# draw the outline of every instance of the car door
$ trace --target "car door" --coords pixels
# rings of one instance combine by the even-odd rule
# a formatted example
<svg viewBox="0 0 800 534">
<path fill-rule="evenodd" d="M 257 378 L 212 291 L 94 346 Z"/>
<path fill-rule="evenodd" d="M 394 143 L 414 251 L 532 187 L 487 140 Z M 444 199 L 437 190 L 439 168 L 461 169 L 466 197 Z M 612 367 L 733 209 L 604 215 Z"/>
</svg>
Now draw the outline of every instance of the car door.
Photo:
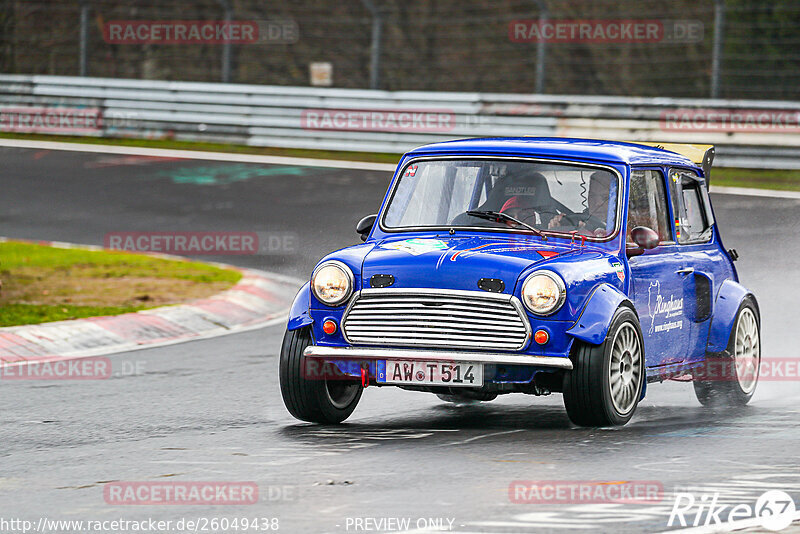
<svg viewBox="0 0 800 534">
<path fill-rule="evenodd" d="M 674 214 L 675 233 L 683 264 L 681 271 L 683 279 L 684 301 L 684 314 L 686 326 L 687 361 L 701 360 L 704 356 L 707 342 L 713 303 L 713 296 L 725 267 L 721 249 L 714 240 L 713 224 L 714 220 L 705 183 L 694 171 L 682 169 L 670 169 L 669 174 L 669 188 Z"/>
<path fill-rule="evenodd" d="M 629 292 L 639 315 L 644 341 L 647 368 L 655 368 L 684 361 L 687 349 L 685 321 L 682 316 L 684 297 L 684 275 L 680 272 L 684 267 L 684 260 L 673 235 L 673 229 L 670 223 L 671 214 L 667 198 L 666 177 L 661 169 L 633 169 L 631 175 L 628 206 L 627 239 L 629 247 L 636 247 L 631 241 L 631 230 L 639 225 L 649 227 L 659 235 L 660 242 L 657 247 L 628 259 L 631 275 Z"/>
</svg>

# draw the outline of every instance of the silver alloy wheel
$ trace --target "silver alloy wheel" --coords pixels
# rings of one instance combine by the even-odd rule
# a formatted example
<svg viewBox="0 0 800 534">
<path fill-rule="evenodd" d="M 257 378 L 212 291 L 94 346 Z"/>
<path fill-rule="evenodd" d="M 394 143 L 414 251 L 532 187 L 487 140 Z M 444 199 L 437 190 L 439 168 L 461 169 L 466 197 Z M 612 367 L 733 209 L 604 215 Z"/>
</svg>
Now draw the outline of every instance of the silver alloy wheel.
<svg viewBox="0 0 800 534">
<path fill-rule="evenodd" d="M 326 394 L 332 405 L 339 409 L 343 409 L 347 408 L 357 395 L 359 390 L 360 384 L 347 381 L 332 381 L 326 380 L 325 385 Z"/>
<path fill-rule="evenodd" d="M 619 414 L 624 415 L 628 413 L 635 407 L 642 377 L 642 354 L 639 337 L 634 326 L 629 322 L 623 324 L 617 331 L 612 344 L 609 371 L 609 384 L 612 403 Z"/>
<path fill-rule="evenodd" d="M 734 353 L 735 371 L 739 386 L 745 394 L 751 393 L 757 384 L 760 364 L 760 342 L 757 322 L 753 313 L 750 308 L 745 307 L 740 314 L 737 323 L 734 344 Z"/>
</svg>

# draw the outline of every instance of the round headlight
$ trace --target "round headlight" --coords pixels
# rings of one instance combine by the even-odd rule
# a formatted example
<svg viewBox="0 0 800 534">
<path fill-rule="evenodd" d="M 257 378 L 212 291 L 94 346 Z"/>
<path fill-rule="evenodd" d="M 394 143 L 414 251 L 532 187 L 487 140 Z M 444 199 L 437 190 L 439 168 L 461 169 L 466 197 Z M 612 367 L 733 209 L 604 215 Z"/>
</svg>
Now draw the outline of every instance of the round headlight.
<svg viewBox="0 0 800 534">
<path fill-rule="evenodd" d="M 316 298 L 325 304 L 331 306 L 336 306 L 347 300 L 351 295 L 353 288 L 353 276 L 349 268 L 344 264 L 340 262 L 327 262 L 316 269 L 312 275 L 311 286 Z"/>
<path fill-rule="evenodd" d="M 551 314 L 558 310 L 564 303 L 566 296 L 566 292 L 564 284 L 561 278 L 551 271 L 537 271 L 529 276 L 523 284 L 522 293 L 522 299 L 525 306 L 533 313 L 539 315 L 546 315 Z"/>
</svg>

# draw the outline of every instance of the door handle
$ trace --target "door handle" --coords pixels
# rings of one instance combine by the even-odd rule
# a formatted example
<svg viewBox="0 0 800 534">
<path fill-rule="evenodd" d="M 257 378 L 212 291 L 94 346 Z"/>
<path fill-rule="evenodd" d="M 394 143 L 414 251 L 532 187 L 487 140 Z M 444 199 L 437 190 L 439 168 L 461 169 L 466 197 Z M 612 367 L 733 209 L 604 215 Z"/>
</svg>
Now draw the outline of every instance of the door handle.
<svg viewBox="0 0 800 534">
<path fill-rule="evenodd" d="M 676 271 L 676 274 L 690 274 L 694 273 L 694 268 L 692 267 L 685 267 L 687 268 L 683 268 Z"/>
</svg>

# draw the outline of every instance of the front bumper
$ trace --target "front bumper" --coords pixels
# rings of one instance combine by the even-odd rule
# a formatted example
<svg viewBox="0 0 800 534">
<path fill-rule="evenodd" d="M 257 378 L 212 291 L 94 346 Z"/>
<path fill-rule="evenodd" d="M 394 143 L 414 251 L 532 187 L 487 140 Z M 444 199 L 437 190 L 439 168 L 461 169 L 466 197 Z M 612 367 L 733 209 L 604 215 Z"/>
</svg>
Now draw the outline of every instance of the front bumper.
<svg viewBox="0 0 800 534">
<path fill-rule="evenodd" d="M 520 365 L 571 370 L 573 368 L 571 360 L 566 357 L 557 357 L 516 354 L 450 351 L 438 351 L 422 349 L 398 349 L 310 346 L 305 349 L 304 354 L 306 358 L 341 361 L 354 360 L 382 360 L 463 362 L 478 363 L 493 365 Z"/>
</svg>

